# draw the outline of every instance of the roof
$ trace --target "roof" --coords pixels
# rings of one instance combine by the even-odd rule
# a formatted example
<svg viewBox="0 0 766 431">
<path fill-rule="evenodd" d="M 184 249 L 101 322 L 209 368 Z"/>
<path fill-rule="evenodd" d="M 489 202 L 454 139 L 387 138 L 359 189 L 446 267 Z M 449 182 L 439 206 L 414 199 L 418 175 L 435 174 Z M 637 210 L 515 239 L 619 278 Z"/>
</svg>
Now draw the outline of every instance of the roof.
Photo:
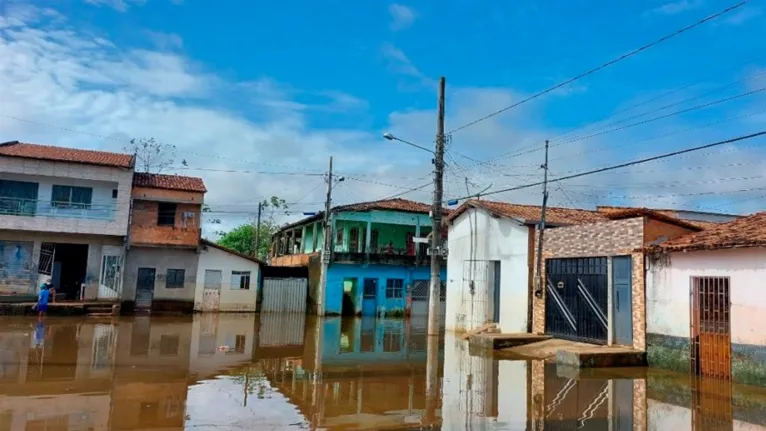
<svg viewBox="0 0 766 431">
<path fill-rule="evenodd" d="M 743 217 L 740 215 L 725 213 L 699 211 L 693 210 L 669 209 L 661 209 L 651 208 L 652 211 L 674 217 L 678 217 L 678 213 L 682 212 L 705 215 L 723 216 L 730 217 Z M 597 211 L 606 213 L 610 212 L 621 211 L 629 209 L 634 209 L 637 207 L 617 206 L 597 206 Z M 684 220 L 701 228 L 704 229 L 721 224 L 722 222 L 705 221 L 684 219 Z"/>
<path fill-rule="evenodd" d="M 0 143 L 0 156 L 24 158 L 29 159 L 53 161 L 75 163 L 133 169 L 135 160 L 134 155 L 99 151 L 78 149 L 62 147 L 24 143 L 17 141 Z"/>
<path fill-rule="evenodd" d="M 382 211 L 394 211 L 424 214 L 428 214 L 432 206 L 421 202 L 398 198 L 393 199 L 389 199 L 349 204 L 337 206 L 332 208 L 331 212 L 335 213 L 339 212 L 350 211 L 361 212 L 377 210 Z M 290 228 L 324 218 L 324 211 L 320 211 L 313 215 L 281 227 L 275 234 Z M 451 210 L 445 209 L 443 214 L 449 214 Z"/>
<path fill-rule="evenodd" d="M 700 232 L 684 236 L 663 243 L 653 248 L 668 251 L 681 251 L 704 250 L 756 247 L 766 246 L 766 212 L 761 212 L 707 229 Z"/>
<path fill-rule="evenodd" d="M 676 217 L 668 215 L 664 212 L 645 208 L 626 208 L 626 209 L 610 211 L 604 213 L 605 217 L 611 220 L 617 220 L 638 217 L 649 217 L 659 221 L 696 231 L 702 230 L 705 228 L 699 226 L 697 223 L 686 220 L 680 219 Z"/>
<path fill-rule="evenodd" d="M 450 223 L 469 208 L 482 208 L 496 215 L 511 218 L 521 219 L 524 223 L 536 223 L 540 221 L 541 217 L 541 206 L 515 204 L 493 201 L 471 199 L 464 203 L 445 218 L 445 222 Z M 546 207 L 546 223 L 562 225 L 571 225 L 597 222 L 606 220 L 604 215 L 596 211 L 556 207 Z"/>
<path fill-rule="evenodd" d="M 218 249 L 225 252 L 259 264 L 263 266 L 268 266 L 265 262 L 259 259 L 229 248 L 218 244 L 209 240 L 203 238 L 200 242 L 204 245 Z"/>
<path fill-rule="evenodd" d="M 192 177 L 173 175 L 156 174 L 141 172 L 135 172 L 133 179 L 133 187 L 139 187 L 196 192 L 203 193 L 208 192 L 202 179 L 197 177 Z"/>
</svg>

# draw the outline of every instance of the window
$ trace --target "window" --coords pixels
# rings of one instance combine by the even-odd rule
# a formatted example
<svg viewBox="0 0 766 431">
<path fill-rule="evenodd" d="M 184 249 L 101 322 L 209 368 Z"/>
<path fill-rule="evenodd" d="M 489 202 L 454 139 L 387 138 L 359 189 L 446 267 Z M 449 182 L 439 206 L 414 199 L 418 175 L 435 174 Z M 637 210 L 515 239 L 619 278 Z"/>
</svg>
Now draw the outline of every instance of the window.
<svg viewBox="0 0 766 431">
<path fill-rule="evenodd" d="M 158 213 L 157 226 L 174 226 L 175 223 L 177 204 L 173 203 L 168 203 L 160 202 L 158 205 Z"/>
<path fill-rule="evenodd" d="M 378 248 L 379 238 L 379 231 L 376 229 L 372 229 L 371 234 L 371 242 L 370 246 L 371 250 L 375 250 Z"/>
<path fill-rule="evenodd" d="M 112 192 L 112 198 L 115 199 L 118 197 L 118 191 L 117 189 L 113 189 Z"/>
<path fill-rule="evenodd" d="M 184 288 L 185 270 L 181 269 L 168 269 L 166 279 L 166 288 L 170 289 L 173 288 Z"/>
<path fill-rule="evenodd" d="M 231 282 L 231 290 L 250 290 L 250 281 L 251 273 L 248 271 L 232 271 Z"/>
<path fill-rule="evenodd" d="M 180 338 L 179 335 L 161 335 L 160 342 L 160 355 L 174 356 L 178 355 L 180 342 Z"/>
<path fill-rule="evenodd" d="M 93 188 L 85 187 L 66 186 L 58 185 L 53 185 L 51 202 L 52 206 L 59 208 L 91 208 Z"/>
<path fill-rule="evenodd" d="M 39 183 L 5 180 L 0 180 L 0 214 L 21 215 L 35 215 L 36 212 Z"/>
<path fill-rule="evenodd" d="M 403 298 L 403 279 L 387 279 L 386 284 L 386 298 Z"/>
<path fill-rule="evenodd" d="M 221 286 L 222 278 L 222 270 L 205 270 L 204 279 L 204 289 L 220 290 Z"/>
<path fill-rule="evenodd" d="M 342 246 L 343 244 L 344 239 L 343 230 L 342 228 L 338 228 L 336 232 L 336 245 L 338 246 Z"/>
<path fill-rule="evenodd" d="M 364 298 L 376 298 L 377 294 L 377 286 L 378 280 L 371 278 L 364 278 L 363 295 Z"/>
<path fill-rule="evenodd" d="M 349 251 L 352 252 L 358 252 L 359 242 L 359 230 L 357 227 L 353 227 L 350 229 L 349 242 Z"/>
</svg>

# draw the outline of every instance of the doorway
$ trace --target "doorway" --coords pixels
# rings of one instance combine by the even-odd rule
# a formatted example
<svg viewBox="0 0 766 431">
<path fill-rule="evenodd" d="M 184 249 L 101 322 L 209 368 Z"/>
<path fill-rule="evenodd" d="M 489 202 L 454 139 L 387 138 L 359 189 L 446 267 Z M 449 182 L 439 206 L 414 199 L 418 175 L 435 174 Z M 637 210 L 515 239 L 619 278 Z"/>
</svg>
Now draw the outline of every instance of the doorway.
<svg viewBox="0 0 766 431">
<path fill-rule="evenodd" d="M 357 286 L 358 282 L 358 278 L 345 278 L 343 282 L 343 293 L 341 314 L 344 316 L 352 316 L 356 315 L 356 300 L 358 292 Z"/>
<path fill-rule="evenodd" d="M 153 295 L 155 283 L 155 278 L 156 272 L 155 268 L 139 268 L 138 272 L 136 289 L 135 308 L 138 309 L 147 310 L 151 308 L 153 300 Z"/>
<path fill-rule="evenodd" d="M 86 280 L 89 245 L 85 244 L 78 244 L 56 243 L 53 244 L 54 252 L 52 278 L 52 282 L 55 288 L 55 295 L 57 300 L 81 300 L 81 289 Z"/>
<path fill-rule="evenodd" d="M 500 308 L 501 300 L 500 296 L 501 290 L 500 288 L 501 284 L 501 261 L 492 261 L 493 267 L 493 322 L 498 323 L 500 319 Z"/>
<path fill-rule="evenodd" d="M 731 348 L 730 313 L 730 277 L 691 277 L 691 319 L 692 323 L 691 340 L 691 369 L 698 375 L 729 380 L 731 376 Z"/>
<path fill-rule="evenodd" d="M 378 279 L 370 278 L 365 278 L 363 288 L 362 313 L 363 316 L 375 316 L 377 313 L 377 301 L 376 301 L 378 286 Z"/>
<path fill-rule="evenodd" d="M 627 346 L 633 346 L 632 309 L 632 260 L 630 256 L 612 257 L 612 280 L 613 302 L 612 311 L 614 315 L 613 323 L 614 327 L 614 332 L 613 339 L 616 344 Z"/>
</svg>

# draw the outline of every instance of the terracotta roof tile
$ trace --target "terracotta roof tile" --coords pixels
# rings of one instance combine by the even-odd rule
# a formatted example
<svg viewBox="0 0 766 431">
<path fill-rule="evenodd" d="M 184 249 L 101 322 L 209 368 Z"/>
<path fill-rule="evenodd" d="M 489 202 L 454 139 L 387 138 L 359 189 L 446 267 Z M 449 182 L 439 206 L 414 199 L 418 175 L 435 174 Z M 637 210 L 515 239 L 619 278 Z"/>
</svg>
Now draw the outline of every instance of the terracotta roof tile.
<svg viewBox="0 0 766 431">
<path fill-rule="evenodd" d="M 612 210 L 604 212 L 602 211 L 605 217 L 611 220 L 615 220 L 638 217 L 649 217 L 659 221 L 671 224 L 696 231 L 704 229 L 698 225 L 698 224 L 669 215 L 664 211 L 655 210 L 644 208 L 627 208 L 619 210 Z"/>
<path fill-rule="evenodd" d="M 469 200 L 452 212 L 444 221 L 450 222 L 470 207 L 479 207 L 501 216 L 516 218 L 529 222 L 539 222 L 541 218 L 541 206 L 512 204 L 501 202 L 481 200 Z M 551 224 L 568 225 L 592 223 L 606 220 L 605 216 L 596 211 L 555 207 L 548 207 L 546 210 L 546 222 Z"/>
<path fill-rule="evenodd" d="M 142 173 L 136 172 L 133 178 L 133 187 L 139 187 L 186 191 L 204 193 L 207 191 L 202 178 L 174 175 L 170 175 L 146 173 Z"/>
<path fill-rule="evenodd" d="M 225 252 L 242 258 L 257 263 L 262 266 L 268 266 L 265 262 L 259 259 L 240 252 L 236 250 L 228 248 L 209 240 L 203 238 L 200 240 L 201 244 L 218 249 Z"/>
<path fill-rule="evenodd" d="M 690 224 L 701 229 L 705 229 L 716 226 L 721 224 L 723 222 L 701 221 L 697 220 L 681 219 Z M 634 207 L 612 206 L 597 206 L 597 211 L 607 214 L 632 209 L 637 209 Z M 654 212 L 676 218 L 678 213 L 685 210 L 659 209 L 651 208 L 650 210 Z M 703 214 L 707 214 L 727 216 L 733 216 L 737 217 L 737 215 L 724 213 L 704 212 L 700 212 Z M 698 211 L 689 211 L 693 213 Z"/>
<path fill-rule="evenodd" d="M 134 164 L 134 155 L 99 151 L 87 150 L 36 144 L 24 143 L 13 141 L 12 142 L 0 143 L 0 156 L 15 157 L 40 160 L 55 161 L 125 168 L 133 168 Z"/>
<path fill-rule="evenodd" d="M 688 235 L 663 243 L 656 247 L 667 251 L 702 250 L 709 250 L 731 248 L 760 247 L 766 246 L 766 211 L 742 218 L 727 223 L 723 223 L 694 234 Z"/>
<path fill-rule="evenodd" d="M 390 199 L 350 204 L 334 207 L 332 211 L 363 211 L 380 210 L 399 211 L 417 213 L 428 213 L 431 209 L 431 205 L 420 202 L 397 198 L 394 199 Z"/>
</svg>

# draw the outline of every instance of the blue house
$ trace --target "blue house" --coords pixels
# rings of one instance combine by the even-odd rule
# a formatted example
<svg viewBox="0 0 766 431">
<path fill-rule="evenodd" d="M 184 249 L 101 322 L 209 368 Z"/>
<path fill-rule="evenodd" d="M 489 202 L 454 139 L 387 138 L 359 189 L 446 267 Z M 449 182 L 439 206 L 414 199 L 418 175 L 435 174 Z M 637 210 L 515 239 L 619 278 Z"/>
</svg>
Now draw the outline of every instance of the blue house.
<svg viewBox="0 0 766 431">
<path fill-rule="evenodd" d="M 429 215 L 430 205 L 403 199 L 391 199 L 339 206 L 332 209 L 330 219 L 332 224 L 331 253 L 325 297 L 325 314 L 330 315 L 374 315 L 382 313 L 389 315 L 409 313 L 413 315 L 427 314 L 430 282 L 430 258 L 427 244 L 417 242 L 415 238 L 428 238 L 432 232 L 432 222 Z M 307 266 L 309 270 L 309 299 L 312 305 L 316 303 L 321 267 L 320 253 L 323 246 L 323 212 L 281 228 L 272 238 L 271 266 Z M 441 273 L 441 301 L 443 310 L 446 265 L 443 261 Z"/>
</svg>

